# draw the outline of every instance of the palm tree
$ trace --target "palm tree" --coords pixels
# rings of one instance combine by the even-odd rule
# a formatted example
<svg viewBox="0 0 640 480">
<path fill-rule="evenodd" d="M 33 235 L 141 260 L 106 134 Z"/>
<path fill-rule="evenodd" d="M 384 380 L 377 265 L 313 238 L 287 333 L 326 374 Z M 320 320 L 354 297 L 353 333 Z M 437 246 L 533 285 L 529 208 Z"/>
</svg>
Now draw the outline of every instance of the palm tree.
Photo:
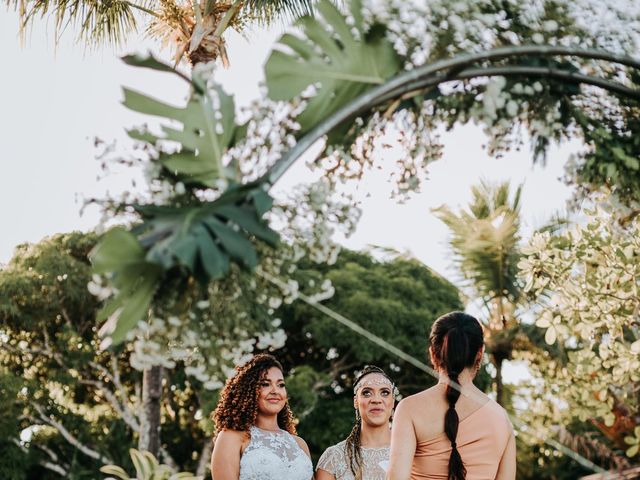
<svg viewBox="0 0 640 480">
<path fill-rule="evenodd" d="M 193 65 L 219 59 L 226 66 L 228 62 L 223 34 L 228 27 L 240 31 L 253 24 L 266 25 L 281 17 L 298 17 L 312 12 L 312 0 L 201 0 L 192 2 L 187 0 L 6 0 L 7 6 L 15 8 L 20 15 L 20 26 L 23 36 L 30 24 L 38 17 L 52 16 L 55 20 L 55 38 L 70 24 L 79 29 L 79 39 L 90 45 L 121 44 L 127 35 L 139 31 L 141 25 L 152 36 L 175 48 L 174 60 L 177 64 L 183 57 Z"/>
<path fill-rule="evenodd" d="M 453 212 L 450 207 L 444 205 L 434 210 L 435 215 L 448 226 L 451 232 L 450 245 L 453 252 L 456 266 L 471 297 L 479 299 L 483 304 L 486 314 L 484 320 L 486 350 L 496 371 L 495 385 L 497 402 L 504 405 L 504 396 L 502 378 L 502 367 L 504 360 L 511 359 L 519 324 L 516 313 L 521 297 L 521 287 L 517 277 L 517 265 L 519 257 L 520 199 L 522 186 L 517 187 L 511 199 L 509 182 L 493 185 L 482 181 L 480 185 L 472 187 L 473 198 L 467 210 L 462 210 L 458 213 Z"/>
</svg>

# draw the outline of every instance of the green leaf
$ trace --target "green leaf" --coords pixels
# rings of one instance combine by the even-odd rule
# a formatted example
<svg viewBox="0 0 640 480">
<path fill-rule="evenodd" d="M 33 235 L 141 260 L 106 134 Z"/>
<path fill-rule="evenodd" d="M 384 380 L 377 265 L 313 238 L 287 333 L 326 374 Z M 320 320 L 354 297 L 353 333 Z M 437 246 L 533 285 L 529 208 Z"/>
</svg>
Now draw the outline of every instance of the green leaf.
<svg viewBox="0 0 640 480">
<path fill-rule="evenodd" d="M 102 348 L 107 348 L 112 342 L 115 346 L 123 341 L 126 335 L 139 321 L 145 317 L 149 308 L 160 278 L 162 270 L 156 265 L 148 263 L 138 263 L 116 273 L 120 278 L 119 292 L 98 314 L 98 321 L 105 320 L 105 314 L 110 316 L 99 332 L 102 337 L 107 336 L 111 339 L 104 342 Z"/>
<path fill-rule="evenodd" d="M 155 70 L 167 72 L 176 73 L 175 69 L 168 65 L 163 63 L 156 59 L 153 55 L 149 53 L 148 55 L 136 54 L 126 55 L 121 58 L 128 65 L 141 67 L 148 68 Z"/>
<path fill-rule="evenodd" d="M 252 200 L 257 212 L 258 216 L 261 217 L 268 211 L 270 210 L 273 204 L 273 199 L 265 190 L 261 189 L 257 189 L 248 196 Z"/>
<path fill-rule="evenodd" d="M 214 218 L 209 218 L 205 221 L 205 225 L 216 235 L 224 249 L 233 257 L 240 261 L 246 266 L 254 269 L 257 264 L 257 254 L 251 242 L 245 237 L 238 232 Z"/>
<path fill-rule="evenodd" d="M 637 444 L 632 446 L 626 450 L 626 455 L 629 457 L 634 457 L 638 452 L 640 448 L 640 444 Z"/>
<path fill-rule="evenodd" d="M 116 227 L 107 232 L 89 255 L 95 273 L 102 274 L 117 271 L 130 265 L 140 262 L 144 257 L 144 252 L 138 241 L 134 235 L 120 227 Z"/>
<path fill-rule="evenodd" d="M 139 129 L 132 129 L 126 130 L 127 135 L 134 140 L 148 143 L 154 145 L 159 138 L 149 132 Z"/>
<path fill-rule="evenodd" d="M 124 96 L 123 105 L 129 109 L 141 113 L 156 116 L 160 116 L 170 118 L 178 121 L 182 121 L 185 114 L 185 109 L 175 107 L 155 99 L 144 94 L 124 87 L 123 90 Z"/>
<path fill-rule="evenodd" d="M 270 97 L 275 100 L 288 100 L 298 95 L 309 85 L 320 84 L 317 94 L 310 100 L 307 106 L 297 119 L 301 126 L 301 133 L 305 133 L 338 109 L 372 87 L 380 84 L 400 70 L 400 61 L 391 44 L 384 36 L 374 36 L 370 38 L 360 39 L 353 36 L 344 16 L 328 0 L 322 0 L 317 7 L 321 15 L 338 38 L 334 37 L 320 20 L 309 17 L 302 18 L 298 23 L 305 35 L 301 39 L 285 34 L 280 40 L 280 44 L 289 48 L 293 52 L 274 51 L 265 65 L 266 81 Z M 315 52 L 319 48 L 323 54 Z"/>
<path fill-rule="evenodd" d="M 219 213 L 223 216 L 237 224 L 248 232 L 265 241 L 270 245 L 275 246 L 279 239 L 279 235 L 272 230 L 257 218 L 254 211 L 246 207 L 224 206 L 219 209 Z"/>
<path fill-rule="evenodd" d="M 179 147 L 175 153 L 162 153 L 158 162 L 186 183 L 192 183 L 212 187 L 223 177 L 236 174 L 232 171 L 225 169 L 222 164 L 222 158 L 227 148 L 234 142 L 235 122 L 235 112 L 233 99 L 217 86 L 210 92 L 195 87 L 184 108 L 170 105 L 139 92 L 124 88 L 124 104 L 127 108 L 140 113 L 162 117 L 180 125 L 180 127 L 162 125 L 163 136 L 158 137 L 136 131 L 127 132 L 133 138 L 154 144 L 159 140 L 166 140 L 178 143 Z M 143 59 L 141 63 L 156 65 L 155 60 Z"/>
<path fill-rule="evenodd" d="M 211 279 L 220 279 L 229 271 L 229 259 L 218 247 L 213 239 L 207 230 L 201 226 L 197 226 L 194 230 L 198 247 L 199 258 L 204 270 Z"/>
<path fill-rule="evenodd" d="M 113 475 L 123 480 L 130 480 L 129 476 L 121 467 L 114 465 L 105 465 L 100 468 L 100 472 L 104 473 L 108 475 Z"/>
<path fill-rule="evenodd" d="M 146 253 L 145 260 L 167 270 L 178 264 L 205 281 L 209 278 L 220 279 L 229 269 L 230 258 L 237 260 L 245 267 L 254 268 L 257 264 L 257 252 L 249 238 L 250 234 L 273 246 L 277 245 L 279 236 L 260 217 L 271 205 L 272 199 L 260 186 L 232 185 L 216 201 L 195 206 L 178 207 L 162 206 L 135 206 L 136 210 L 144 217 L 144 224 L 137 228 L 138 234 L 147 242 L 156 239 Z"/>
<path fill-rule="evenodd" d="M 132 448 L 129 452 L 137 474 L 137 480 L 147 480 L 151 477 L 152 473 L 150 469 L 147 461 L 143 454 L 137 450 Z"/>
</svg>

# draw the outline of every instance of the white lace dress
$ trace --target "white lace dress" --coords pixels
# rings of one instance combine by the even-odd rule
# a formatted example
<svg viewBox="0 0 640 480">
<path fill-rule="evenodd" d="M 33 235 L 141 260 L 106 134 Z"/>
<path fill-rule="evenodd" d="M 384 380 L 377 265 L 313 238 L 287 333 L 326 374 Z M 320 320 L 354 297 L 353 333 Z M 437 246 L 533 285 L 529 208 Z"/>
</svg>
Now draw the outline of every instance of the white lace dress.
<svg viewBox="0 0 640 480">
<path fill-rule="evenodd" d="M 251 439 L 240 458 L 240 471 L 239 480 L 310 480 L 313 476 L 313 468 L 311 460 L 298 444 L 294 436 L 283 430 L 275 431 L 264 430 L 254 426 L 250 430 Z"/>
<path fill-rule="evenodd" d="M 341 442 L 328 448 L 322 455 L 317 464 L 317 469 L 321 469 L 333 475 L 338 480 L 354 480 L 354 476 L 349 467 L 345 449 L 346 441 Z M 375 448 L 361 447 L 363 466 L 363 473 L 362 478 L 368 480 L 385 480 L 386 476 L 386 471 L 389 461 L 390 447 L 385 447 Z"/>
</svg>

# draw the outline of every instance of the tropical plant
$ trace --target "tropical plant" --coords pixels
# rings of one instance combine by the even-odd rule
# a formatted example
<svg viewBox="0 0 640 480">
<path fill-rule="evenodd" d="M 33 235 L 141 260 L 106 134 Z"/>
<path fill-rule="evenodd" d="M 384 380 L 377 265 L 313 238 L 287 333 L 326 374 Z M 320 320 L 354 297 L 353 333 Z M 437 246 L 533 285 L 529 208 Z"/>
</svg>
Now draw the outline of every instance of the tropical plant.
<svg viewBox="0 0 640 480">
<path fill-rule="evenodd" d="M 78 39 L 90 45 L 121 44 L 129 36 L 143 28 L 151 36 L 174 49 L 174 60 L 176 64 L 184 58 L 194 65 L 220 59 L 225 66 L 229 64 L 223 35 L 229 27 L 241 32 L 252 24 L 266 25 L 281 17 L 295 18 L 312 12 L 312 0 L 204 0 L 197 2 L 174 0 L 146 0 L 134 1 L 120 0 L 104 3 L 87 0 L 58 0 L 50 1 L 22 0 L 6 0 L 7 5 L 16 9 L 19 13 L 22 36 L 37 17 L 53 17 L 55 26 L 54 33 L 56 40 L 70 24 L 77 28 Z"/>
<path fill-rule="evenodd" d="M 517 265 L 520 255 L 518 243 L 520 239 L 520 199 L 522 186 L 518 186 L 512 196 L 508 182 L 492 185 L 485 181 L 472 188 L 472 199 L 467 209 L 456 213 L 448 206 L 444 205 L 434 210 L 435 215 L 446 224 L 450 231 L 450 245 L 456 267 L 467 290 L 467 296 L 484 307 L 484 318 L 486 350 L 496 371 L 495 382 L 497 401 L 504 406 L 502 372 L 503 361 L 511 359 L 519 324 L 517 311 L 520 303 L 522 286 L 519 281 Z"/>
<path fill-rule="evenodd" d="M 233 266 L 225 281 L 209 286 L 207 301 L 193 293 L 201 290 L 191 287 L 171 294 L 190 305 L 201 329 L 183 338 L 179 327 L 186 319 L 169 316 L 152 318 L 145 326 L 146 340 L 101 350 L 97 316 L 102 298 L 109 293 L 91 271 L 88 254 L 98 241 L 95 234 L 74 233 L 54 236 L 35 245 L 20 246 L 11 260 L 0 272 L 0 404 L 7 415 L 0 424 L 4 454 L 0 460 L 0 470 L 5 478 L 93 478 L 101 465 L 115 462 L 129 469 L 128 448 L 142 445 L 144 432 L 154 420 L 145 409 L 143 371 L 151 363 L 163 366 L 158 415 L 162 422 L 159 438 L 159 459 L 175 468 L 187 468 L 202 476 L 208 467 L 213 426 L 208 416 L 215 407 L 218 390 L 235 364 L 251 353 L 255 343 L 264 349 L 284 344 L 284 332 L 271 325 L 274 319 L 266 306 L 254 300 L 266 291 L 252 285 L 253 277 Z M 196 355 L 195 350 L 205 357 L 206 362 Z"/>
<path fill-rule="evenodd" d="M 640 308 L 638 289 L 640 246 L 639 240 L 640 225 L 637 216 L 622 227 L 611 221 L 610 213 L 598 206 L 588 213 L 587 221 L 558 236 L 537 233 L 523 250 L 525 255 L 519 264 L 526 290 L 534 303 L 537 326 L 544 329 L 546 342 L 566 351 L 566 361 L 543 356 L 532 360 L 531 367 L 538 377 L 546 380 L 536 388 L 532 387 L 525 394 L 533 399 L 524 415 L 531 416 L 530 422 L 550 427 L 554 424 L 589 420 L 602 434 L 612 447 L 634 458 L 638 455 L 640 412 L 637 393 L 640 386 L 640 339 L 637 313 Z"/>
<path fill-rule="evenodd" d="M 135 477 L 130 477 L 122 467 L 115 465 L 106 465 L 100 468 L 100 471 L 108 475 L 112 475 L 122 480 L 203 480 L 204 476 L 200 475 L 196 476 L 188 472 L 174 472 L 170 466 L 164 464 L 160 464 L 156 458 L 148 452 L 141 452 L 135 449 L 129 449 L 131 459 L 136 471 Z M 107 479 L 113 479 L 113 477 L 107 477 Z"/>
</svg>

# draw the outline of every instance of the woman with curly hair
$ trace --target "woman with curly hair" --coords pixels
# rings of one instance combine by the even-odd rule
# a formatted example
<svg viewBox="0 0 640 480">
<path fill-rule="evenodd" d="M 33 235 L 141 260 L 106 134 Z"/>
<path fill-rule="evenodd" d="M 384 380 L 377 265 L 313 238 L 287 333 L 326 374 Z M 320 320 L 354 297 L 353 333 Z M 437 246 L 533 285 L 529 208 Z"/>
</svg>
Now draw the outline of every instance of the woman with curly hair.
<svg viewBox="0 0 640 480">
<path fill-rule="evenodd" d="M 212 456 L 211 469 L 213 480 L 309 480 L 314 476 L 309 450 L 304 440 L 297 436 L 293 416 L 288 403 L 282 365 L 270 354 L 257 354 L 246 365 L 236 366 L 236 374 L 227 380 L 213 415 L 217 433 Z"/>
<path fill-rule="evenodd" d="M 327 449 L 320 458 L 316 472 L 316 480 L 385 480 L 385 470 L 389 457 L 389 448 L 391 437 L 389 422 L 393 411 L 394 401 L 394 384 L 381 368 L 367 365 L 354 379 L 354 392 L 355 424 L 349 436 L 343 441 Z"/>
</svg>

